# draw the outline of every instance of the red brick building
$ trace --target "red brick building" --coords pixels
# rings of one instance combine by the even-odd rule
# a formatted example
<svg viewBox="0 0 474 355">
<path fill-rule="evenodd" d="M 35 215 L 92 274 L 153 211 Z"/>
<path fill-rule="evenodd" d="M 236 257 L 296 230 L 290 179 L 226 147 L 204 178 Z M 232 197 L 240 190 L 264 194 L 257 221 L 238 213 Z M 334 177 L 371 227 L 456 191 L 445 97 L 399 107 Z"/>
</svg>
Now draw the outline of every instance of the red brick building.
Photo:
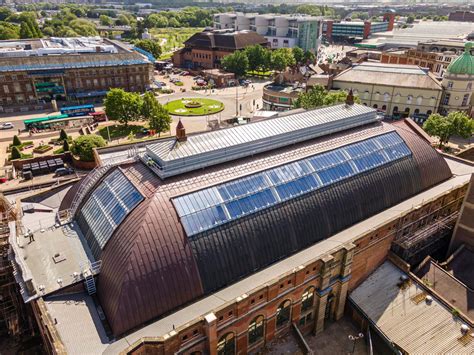
<svg viewBox="0 0 474 355">
<path fill-rule="evenodd" d="M 262 36 L 252 31 L 213 30 L 210 31 L 206 30 L 192 36 L 184 43 L 185 47 L 174 53 L 172 58 L 173 64 L 177 67 L 181 67 L 193 70 L 220 68 L 220 64 L 223 57 L 237 50 L 241 50 L 248 46 L 257 45 L 267 46 L 267 40 Z"/>
</svg>

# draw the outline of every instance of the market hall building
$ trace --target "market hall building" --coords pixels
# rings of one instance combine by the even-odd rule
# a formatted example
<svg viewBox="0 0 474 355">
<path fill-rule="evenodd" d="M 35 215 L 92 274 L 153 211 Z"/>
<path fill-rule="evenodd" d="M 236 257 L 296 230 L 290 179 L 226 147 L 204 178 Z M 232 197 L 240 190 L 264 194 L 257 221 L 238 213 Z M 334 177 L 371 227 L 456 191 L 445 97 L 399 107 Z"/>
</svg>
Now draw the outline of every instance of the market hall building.
<svg viewBox="0 0 474 355">
<path fill-rule="evenodd" d="M 101 354 L 134 353 L 232 354 L 257 351 L 295 325 L 304 334 L 322 332 L 327 324 L 342 317 L 348 293 L 384 262 L 397 233 L 420 219 L 431 220 L 460 209 L 472 168 L 440 155 L 410 122 L 391 125 L 380 121 L 374 109 L 350 101 L 346 103 L 216 131 L 187 135 L 182 123 L 177 126 L 176 138 L 162 139 L 132 148 L 110 147 L 97 152 L 98 160 L 102 165 L 77 184 L 62 192 L 62 202 L 53 209 L 61 220 L 51 220 L 52 225 L 34 233 L 35 242 L 13 247 L 23 297 L 31 304 L 49 352 Z M 47 274 L 34 269 L 38 258 L 58 258 L 56 244 L 61 244 L 61 263 L 46 262 Z M 45 215 L 40 199 L 36 199 L 38 219 Z M 69 249 L 63 239 L 80 241 Z M 25 229 L 30 221 L 24 218 L 22 224 Z M 43 242 L 47 246 L 36 256 Z M 78 264 L 91 266 L 77 270 Z"/>
</svg>

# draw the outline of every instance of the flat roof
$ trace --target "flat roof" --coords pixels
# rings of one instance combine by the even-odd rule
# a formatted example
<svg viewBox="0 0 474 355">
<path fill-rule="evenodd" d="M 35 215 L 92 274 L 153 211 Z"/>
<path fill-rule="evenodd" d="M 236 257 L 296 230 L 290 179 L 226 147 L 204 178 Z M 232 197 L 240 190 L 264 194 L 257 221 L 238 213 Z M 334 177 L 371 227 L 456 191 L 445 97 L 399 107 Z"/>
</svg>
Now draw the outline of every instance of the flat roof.
<svg viewBox="0 0 474 355">
<path fill-rule="evenodd" d="M 354 302 L 386 337 L 392 342 L 410 354 L 472 354 L 474 350 L 474 341 L 468 341 L 466 345 L 461 341 L 462 335 L 460 329 L 462 323 L 453 316 L 450 310 L 434 297 L 431 303 L 425 301 L 426 289 L 411 279 L 408 287 L 403 289 L 398 286 L 401 277 L 406 274 L 390 262 L 386 261 L 358 287 L 350 294 L 349 299 Z"/>
</svg>

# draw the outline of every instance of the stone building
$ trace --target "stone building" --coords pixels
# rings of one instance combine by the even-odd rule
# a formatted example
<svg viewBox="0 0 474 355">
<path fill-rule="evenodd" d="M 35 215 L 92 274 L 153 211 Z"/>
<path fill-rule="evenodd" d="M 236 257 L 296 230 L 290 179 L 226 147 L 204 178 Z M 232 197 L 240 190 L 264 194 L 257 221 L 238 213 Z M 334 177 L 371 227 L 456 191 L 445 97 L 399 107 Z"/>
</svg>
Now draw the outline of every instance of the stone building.
<svg viewBox="0 0 474 355">
<path fill-rule="evenodd" d="M 38 110 L 50 107 L 50 100 L 80 102 L 86 100 L 103 97 L 110 88 L 122 88 L 128 91 L 144 91 L 151 84 L 153 65 L 147 57 L 128 48 L 118 42 L 98 37 L 80 37 L 76 38 L 56 38 L 0 41 L 0 112 Z"/>
</svg>

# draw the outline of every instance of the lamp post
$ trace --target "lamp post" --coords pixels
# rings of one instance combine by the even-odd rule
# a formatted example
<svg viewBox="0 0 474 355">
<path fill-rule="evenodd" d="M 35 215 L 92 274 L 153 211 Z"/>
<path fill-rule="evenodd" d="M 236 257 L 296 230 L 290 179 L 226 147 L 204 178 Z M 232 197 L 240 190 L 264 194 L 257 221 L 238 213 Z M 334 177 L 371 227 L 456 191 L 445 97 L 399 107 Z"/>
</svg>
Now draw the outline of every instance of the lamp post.
<svg viewBox="0 0 474 355">
<path fill-rule="evenodd" d="M 236 108 L 236 116 L 237 118 L 239 114 L 238 113 L 238 80 L 236 83 L 236 104 L 235 102 Z"/>
<path fill-rule="evenodd" d="M 352 341 L 353 341 L 353 345 L 352 349 L 351 354 L 354 354 L 355 348 L 355 347 L 357 340 L 364 338 L 364 334 L 363 333 L 359 333 L 359 334 L 355 336 L 351 335 L 348 335 L 349 340 Z"/>
</svg>

